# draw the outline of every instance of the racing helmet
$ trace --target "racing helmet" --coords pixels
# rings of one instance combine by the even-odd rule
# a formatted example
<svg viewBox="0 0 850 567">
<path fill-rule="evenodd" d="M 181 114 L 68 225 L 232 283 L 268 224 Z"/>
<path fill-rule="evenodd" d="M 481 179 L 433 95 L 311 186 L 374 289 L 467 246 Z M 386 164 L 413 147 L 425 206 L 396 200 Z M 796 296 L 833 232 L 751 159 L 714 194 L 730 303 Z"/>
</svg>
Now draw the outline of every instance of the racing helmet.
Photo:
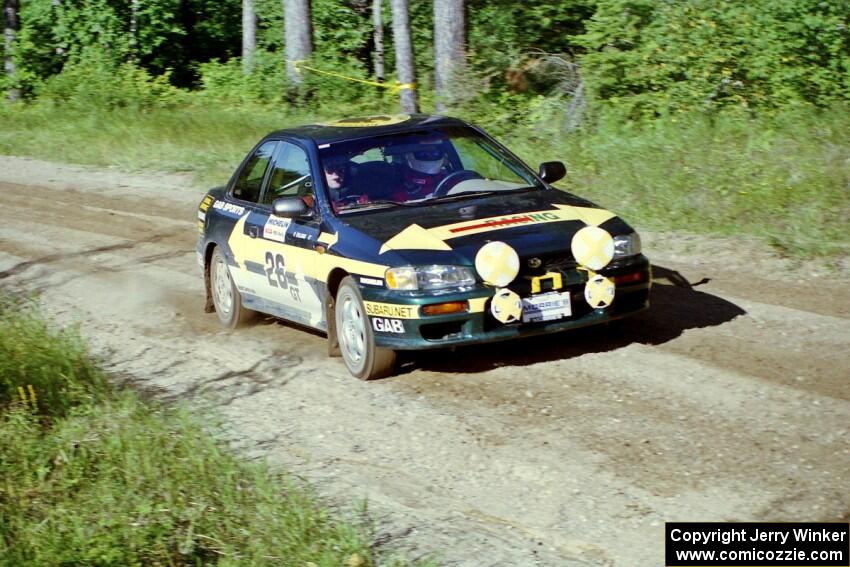
<svg viewBox="0 0 850 567">
<path fill-rule="evenodd" d="M 439 142 L 428 142 L 420 144 L 416 149 L 405 154 L 407 163 L 411 170 L 424 174 L 433 175 L 440 173 L 446 162 L 446 156 L 444 150 Z"/>
</svg>

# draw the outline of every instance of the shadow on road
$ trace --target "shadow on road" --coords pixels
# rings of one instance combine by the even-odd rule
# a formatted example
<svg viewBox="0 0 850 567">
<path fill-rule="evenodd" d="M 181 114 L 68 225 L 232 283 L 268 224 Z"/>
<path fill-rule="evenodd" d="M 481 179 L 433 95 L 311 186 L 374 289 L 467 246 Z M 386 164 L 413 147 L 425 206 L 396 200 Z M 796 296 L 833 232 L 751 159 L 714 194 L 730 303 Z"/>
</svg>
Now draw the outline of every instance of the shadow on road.
<svg viewBox="0 0 850 567">
<path fill-rule="evenodd" d="M 460 348 L 454 353 L 442 351 L 406 354 L 398 373 L 405 373 L 418 369 L 440 372 L 471 373 L 481 372 L 504 366 L 521 366 L 548 361 L 567 359 L 589 353 L 608 352 L 633 344 L 659 345 L 679 337 L 685 330 L 717 326 L 746 313 L 743 309 L 732 303 L 716 296 L 698 291 L 697 287 L 709 281 L 690 282 L 678 272 L 659 266 L 654 266 L 650 309 L 638 315 L 606 325 L 580 329 L 539 337 Z"/>
</svg>

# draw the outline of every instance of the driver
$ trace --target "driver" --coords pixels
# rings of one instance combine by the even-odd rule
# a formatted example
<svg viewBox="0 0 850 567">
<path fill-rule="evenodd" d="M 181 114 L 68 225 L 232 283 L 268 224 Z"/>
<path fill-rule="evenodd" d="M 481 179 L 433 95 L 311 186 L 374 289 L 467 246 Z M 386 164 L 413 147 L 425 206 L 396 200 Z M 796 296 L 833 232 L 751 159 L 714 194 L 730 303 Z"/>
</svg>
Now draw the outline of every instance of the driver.
<svg viewBox="0 0 850 567">
<path fill-rule="evenodd" d="M 394 200 L 400 202 L 423 199 L 431 196 L 441 181 L 446 177 L 449 161 L 442 146 L 441 140 L 437 139 L 423 141 L 415 150 L 404 154 L 406 163 L 403 185 L 393 196 Z"/>
</svg>

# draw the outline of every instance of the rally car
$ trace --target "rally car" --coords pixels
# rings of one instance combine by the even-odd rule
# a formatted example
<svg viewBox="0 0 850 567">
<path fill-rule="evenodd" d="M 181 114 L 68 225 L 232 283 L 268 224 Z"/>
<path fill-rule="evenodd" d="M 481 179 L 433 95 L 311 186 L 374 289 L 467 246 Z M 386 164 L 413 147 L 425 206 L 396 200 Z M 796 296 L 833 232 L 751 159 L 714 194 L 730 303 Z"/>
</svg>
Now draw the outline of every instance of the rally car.
<svg viewBox="0 0 850 567">
<path fill-rule="evenodd" d="M 635 231 L 613 213 L 550 185 L 567 173 L 562 162 L 544 162 L 536 173 L 481 129 L 460 120 L 440 116 L 404 115 L 353 119 L 276 131 L 263 138 L 247 155 L 226 186 L 210 190 L 199 204 L 197 256 L 207 288 L 207 312 L 216 312 L 223 326 L 233 328 L 260 312 L 328 333 L 329 354 L 341 355 L 350 373 L 363 380 L 390 375 L 398 350 L 430 349 L 544 334 L 607 322 L 647 308 L 651 270 Z"/>
</svg>

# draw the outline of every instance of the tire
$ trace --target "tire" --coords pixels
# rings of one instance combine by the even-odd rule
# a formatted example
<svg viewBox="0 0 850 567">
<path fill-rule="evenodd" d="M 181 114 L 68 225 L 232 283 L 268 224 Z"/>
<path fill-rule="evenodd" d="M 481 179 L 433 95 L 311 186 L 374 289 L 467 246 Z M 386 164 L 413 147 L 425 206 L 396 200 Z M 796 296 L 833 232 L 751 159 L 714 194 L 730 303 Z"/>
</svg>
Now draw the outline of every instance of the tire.
<svg viewBox="0 0 850 567">
<path fill-rule="evenodd" d="M 216 247 L 211 258 L 210 273 L 210 288 L 215 310 L 222 325 L 227 328 L 234 329 L 243 325 L 253 319 L 256 313 L 242 306 L 242 298 L 231 277 L 224 255 L 219 247 Z"/>
<path fill-rule="evenodd" d="M 396 357 L 395 351 L 376 347 L 373 332 L 367 316 L 359 290 L 353 279 L 349 275 L 343 279 L 337 292 L 335 310 L 336 333 L 343 359 L 350 373 L 361 380 L 371 380 L 385 377 L 391 374 L 394 368 Z"/>
</svg>

